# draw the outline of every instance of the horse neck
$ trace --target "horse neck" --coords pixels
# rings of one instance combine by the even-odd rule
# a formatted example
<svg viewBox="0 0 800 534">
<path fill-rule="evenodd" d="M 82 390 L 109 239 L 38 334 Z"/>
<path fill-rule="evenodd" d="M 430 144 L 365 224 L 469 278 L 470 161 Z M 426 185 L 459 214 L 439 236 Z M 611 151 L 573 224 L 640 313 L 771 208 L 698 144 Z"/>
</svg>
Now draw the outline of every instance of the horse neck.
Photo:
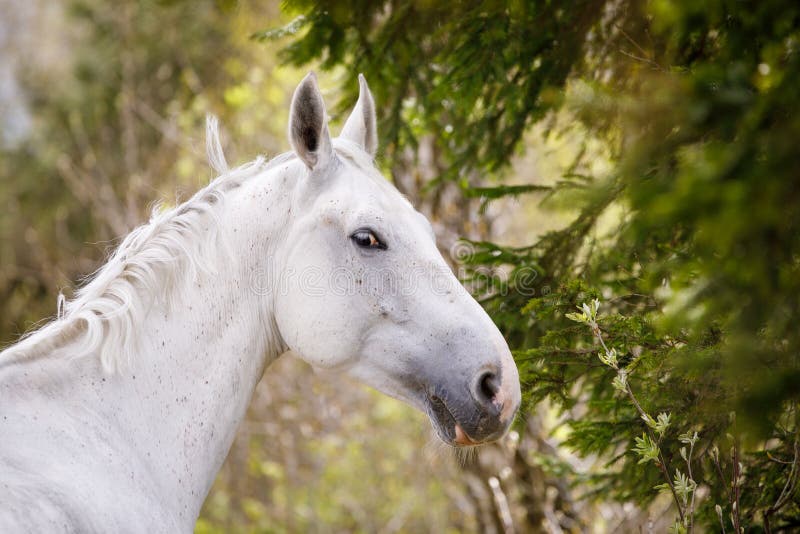
<svg viewBox="0 0 800 534">
<path fill-rule="evenodd" d="M 201 273 L 172 305 L 153 309 L 137 329 L 146 333 L 139 341 L 140 350 L 129 368 L 115 378 L 116 420 L 138 456 L 145 463 L 144 470 L 152 474 L 164 497 L 188 524 L 192 525 L 233 440 L 237 427 L 243 418 L 255 388 L 267 365 L 286 350 L 276 327 L 268 288 L 275 282 L 264 273 L 279 273 L 282 267 L 275 263 L 280 221 L 272 225 L 261 216 L 255 231 L 242 214 L 247 212 L 245 200 L 255 194 L 242 185 L 241 191 L 230 192 L 218 219 L 223 251 L 216 272 Z M 287 203 L 288 195 L 276 192 L 260 203 L 277 217 Z"/>
</svg>

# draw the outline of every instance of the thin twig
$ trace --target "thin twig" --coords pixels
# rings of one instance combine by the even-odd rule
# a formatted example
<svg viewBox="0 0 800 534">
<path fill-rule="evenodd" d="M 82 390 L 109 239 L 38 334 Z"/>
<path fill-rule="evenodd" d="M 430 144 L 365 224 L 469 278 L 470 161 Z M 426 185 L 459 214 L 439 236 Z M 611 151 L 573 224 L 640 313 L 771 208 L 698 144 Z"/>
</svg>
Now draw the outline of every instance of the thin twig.
<svg viewBox="0 0 800 534">
<path fill-rule="evenodd" d="M 615 23 L 614 26 L 625 38 L 639 50 L 641 54 L 646 56 L 647 52 L 627 33 L 621 25 Z"/>
<path fill-rule="evenodd" d="M 669 473 L 669 468 L 661 451 L 660 447 L 658 447 L 658 452 L 659 466 L 669 486 L 678 509 L 679 515 L 682 523 L 685 519 L 683 509 Z M 634 395 L 629 383 L 626 381 L 626 391 L 630 399 L 641 416 L 644 417 L 647 415 Z M 649 426 L 645 425 L 646 431 L 653 443 L 657 443 L 655 436 Z"/>
<path fill-rule="evenodd" d="M 661 451 L 660 447 L 658 447 L 658 464 L 667 482 L 678 510 L 681 521 L 684 522 L 684 513 L 680 501 L 669 473 L 669 469 L 666 460 Z M 647 419 L 647 415 L 634 395 L 629 383 L 625 382 L 627 395 L 642 418 Z M 610 352 L 603 339 L 599 326 L 596 321 L 590 321 L 590 326 L 594 335 L 598 339 L 606 353 Z M 645 425 L 645 430 L 653 443 L 661 442 L 656 440 L 655 436 L 649 426 Z"/>
<path fill-rule="evenodd" d="M 657 70 L 663 70 L 661 66 L 657 63 L 650 59 L 637 56 L 626 51 L 620 48 L 619 52 L 624 55 L 630 58 L 650 65 Z"/>
<path fill-rule="evenodd" d="M 738 449 L 734 438 L 732 460 L 733 460 L 732 485 L 733 489 L 732 496 L 733 500 L 732 507 L 732 512 L 734 527 L 737 534 L 741 533 L 739 513 L 739 487 L 738 482 L 739 474 L 739 462 Z"/>
<path fill-rule="evenodd" d="M 795 437 L 793 445 L 794 453 L 789 474 L 786 482 L 776 502 L 768 509 L 764 512 L 764 526 L 767 534 L 771 534 L 770 517 L 787 503 L 789 499 L 794 492 L 798 477 L 798 466 L 800 458 L 800 443 L 798 439 L 800 432 L 795 431 Z"/>
<path fill-rule="evenodd" d="M 723 487 L 725 490 L 729 503 L 732 502 L 731 490 L 725 482 L 726 478 L 723 473 L 719 460 L 718 455 L 712 454 L 712 459 Z"/>
<path fill-rule="evenodd" d="M 693 533 L 693 519 L 695 499 L 696 491 L 697 487 L 695 483 L 687 513 L 687 522 L 688 520 L 687 530 L 688 534 Z M 691 464 L 695 440 L 693 438 L 690 442 L 688 457 L 686 461 L 689 480 L 694 481 Z"/>
</svg>

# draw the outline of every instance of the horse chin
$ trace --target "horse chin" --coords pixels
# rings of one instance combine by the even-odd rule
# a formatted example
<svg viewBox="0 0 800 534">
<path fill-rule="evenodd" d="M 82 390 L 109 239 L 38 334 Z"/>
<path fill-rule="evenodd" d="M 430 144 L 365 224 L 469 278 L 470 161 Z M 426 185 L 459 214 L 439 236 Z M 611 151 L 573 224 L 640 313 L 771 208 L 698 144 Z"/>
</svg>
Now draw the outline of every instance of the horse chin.
<svg viewBox="0 0 800 534">
<path fill-rule="evenodd" d="M 427 414 L 439 438 L 448 445 L 458 448 L 476 446 L 482 444 L 469 437 L 447 407 L 443 400 L 436 396 L 428 397 Z"/>
</svg>

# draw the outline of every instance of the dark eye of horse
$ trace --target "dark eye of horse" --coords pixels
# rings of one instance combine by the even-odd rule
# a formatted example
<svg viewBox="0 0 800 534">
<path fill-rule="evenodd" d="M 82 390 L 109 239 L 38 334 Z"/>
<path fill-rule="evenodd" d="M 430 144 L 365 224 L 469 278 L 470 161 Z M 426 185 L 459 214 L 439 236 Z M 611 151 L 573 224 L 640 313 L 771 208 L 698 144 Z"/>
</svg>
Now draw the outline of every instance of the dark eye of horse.
<svg viewBox="0 0 800 534">
<path fill-rule="evenodd" d="M 352 234 L 351 238 L 359 247 L 369 249 L 377 249 L 384 250 L 387 248 L 385 244 L 381 242 L 371 230 L 365 229 L 361 229 Z"/>
</svg>

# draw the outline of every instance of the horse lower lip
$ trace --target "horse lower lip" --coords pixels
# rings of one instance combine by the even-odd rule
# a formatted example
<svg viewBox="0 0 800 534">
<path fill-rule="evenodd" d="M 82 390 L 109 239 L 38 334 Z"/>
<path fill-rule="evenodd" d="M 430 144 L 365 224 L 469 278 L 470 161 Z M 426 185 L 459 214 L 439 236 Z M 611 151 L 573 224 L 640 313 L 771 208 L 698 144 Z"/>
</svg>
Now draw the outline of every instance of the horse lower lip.
<svg viewBox="0 0 800 534">
<path fill-rule="evenodd" d="M 470 438 L 442 399 L 434 394 L 429 397 L 433 413 L 436 415 L 437 423 L 447 438 L 446 441 L 451 441 L 453 444 L 461 446 L 469 446 L 478 445 L 479 443 Z"/>
<path fill-rule="evenodd" d="M 429 400 L 430 416 L 435 427 L 437 427 L 441 438 L 445 441 L 453 441 L 455 428 L 458 424 L 442 399 L 435 395 L 430 395 Z"/>
<path fill-rule="evenodd" d="M 454 441 L 460 445 L 478 445 L 479 443 L 472 440 L 464 431 L 459 424 L 455 424 L 455 435 L 456 437 Z"/>
</svg>

